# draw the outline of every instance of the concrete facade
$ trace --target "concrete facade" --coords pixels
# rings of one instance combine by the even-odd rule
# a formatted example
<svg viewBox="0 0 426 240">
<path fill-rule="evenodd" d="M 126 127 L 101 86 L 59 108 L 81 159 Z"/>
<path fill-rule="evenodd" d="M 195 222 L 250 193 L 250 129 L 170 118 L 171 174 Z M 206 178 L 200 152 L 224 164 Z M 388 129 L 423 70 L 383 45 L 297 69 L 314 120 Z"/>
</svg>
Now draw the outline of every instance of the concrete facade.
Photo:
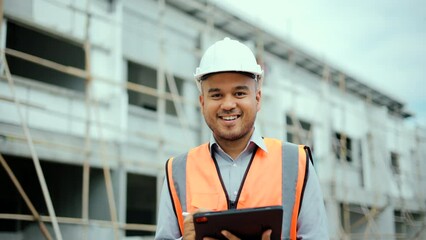
<svg viewBox="0 0 426 240">
<path fill-rule="evenodd" d="M 205 48 L 214 42 L 227 36 L 241 40 L 251 46 L 265 66 L 262 107 L 256 123 L 262 135 L 312 145 L 316 171 L 320 179 L 329 220 L 329 231 L 332 239 L 426 239 L 425 223 L 426 201 L 426 165 L 422 158 L 426 153 L 426 130 L 407 126 L 404 119 L 409 116 L 402 103 L 366 86 L 329 65 L 262 30 L 205 1 L 93 0 L 5 0 L 3 4 L 3 19 L 1 29 L 1 49 L 6 49 L 7 68 L 5 60 L 1 62 L 0 100 L 0 151 L 42 216 L 49 215 L 32 163 L 34 157 L 28 146 L 28 137 L 21 126 L 28 126 L 35 152 L 41 163 L 63 239 L 152 239 L 159 194 L 164 176 L 164 163 L 170 157 L 209 140 L 210 133 L 203 120 L 198 105 L 198 91 L 193 81 L 193 73 Z M 0 239 L 45 239 L 5 171 L 0 170 L 1 181 L 6 183 L 0 198 Z M 90 166 L 88 199 L 84 200 L 84 166 Z M 53 226 L 46 220 L 47 227 L 55 238 Z M 283 48 L 274 48 L 275 43 L 288 48 L 282 53 Z M 6 77 L 9 68 L 13 78 Z M 273 44 L 268 44 L 269 39 L 275 39 Z"/>
</svg>

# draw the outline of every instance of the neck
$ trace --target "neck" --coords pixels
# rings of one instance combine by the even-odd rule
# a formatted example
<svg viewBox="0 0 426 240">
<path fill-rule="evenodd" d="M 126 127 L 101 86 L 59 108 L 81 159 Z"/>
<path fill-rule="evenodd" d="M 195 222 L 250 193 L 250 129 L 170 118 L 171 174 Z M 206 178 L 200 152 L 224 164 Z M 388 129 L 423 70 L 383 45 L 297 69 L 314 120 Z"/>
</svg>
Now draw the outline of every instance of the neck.
<svg viewBox="0 0 426 240">
<path fill-rule="evenodd" d="M 216 141 L 223 151 L 229 155 L 233 160 L 237 158 L 245 148 L 247 145 L 249 140 L 253 133 L 254 129 L 251 132 L 239 139 L 235 140 L 228 140 L 220 138 L 215 137 Z"/>
</svg>

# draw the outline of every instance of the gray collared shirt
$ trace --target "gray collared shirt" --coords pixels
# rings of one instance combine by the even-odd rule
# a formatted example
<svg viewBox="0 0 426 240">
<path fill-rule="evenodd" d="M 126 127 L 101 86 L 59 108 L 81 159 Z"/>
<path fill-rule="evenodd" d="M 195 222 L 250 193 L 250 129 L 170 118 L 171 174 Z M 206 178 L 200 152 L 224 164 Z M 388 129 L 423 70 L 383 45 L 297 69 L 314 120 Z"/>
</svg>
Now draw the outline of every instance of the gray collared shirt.
<svg viewBox="0 0 426 240">
<path fill-rule="evenodd" d="M 297 234 L 298 239 L 329 239 L 328 234 L 327 218 L 319 182 L 315 170 L 309 161 L 309 173 L 302 201 L 302 206 L 299 215 L 297 226 Z M 238 193 L 245 172 L 252 155 L 257 147 L 267 151 L 266 145 L 256 128 L 246 147 L 234 161 L 229 155 L 224 152 L 216 142 L 213 136 L 211 137 L 210 146 L 211 151 L 214 155 L 219 166 L 220 173 L 230 200 L 234 201 Z M 155 239 L 181 239 L 178 223 L 174 211 L 168 187 L 166 182 L 164 182 L 161 195 L 157 223 L 157 229 Z"/>
<path fill-rule="evenodd" d="M 263 140 L 259 133 L 255 130 L 252 135 L 247 145 L 243 151 L 233 160 L 228 154 L 223 151 L 217 143 L 213 135 L 211 135 L 210 142 L 210 149 L 219 167 L 221 176 L 222 179 L 228 194 L 229 200 L 231 201 L 235 201 L 237 195 L 248 165 L 256 149 L 259 148 L 267 152 L 267 149 Z"/>
</svg>

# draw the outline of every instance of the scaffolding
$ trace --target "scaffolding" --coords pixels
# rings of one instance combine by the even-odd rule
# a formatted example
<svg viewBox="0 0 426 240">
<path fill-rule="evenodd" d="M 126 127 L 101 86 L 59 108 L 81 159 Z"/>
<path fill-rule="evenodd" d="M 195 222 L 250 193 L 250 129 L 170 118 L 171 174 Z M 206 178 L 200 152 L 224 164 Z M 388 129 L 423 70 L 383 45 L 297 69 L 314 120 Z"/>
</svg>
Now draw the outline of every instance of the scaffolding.
<svg viewBox="0 0 426 240">
<path fill-rule="evenodd" d="M 190 147 L 188 142 L 168 138 L 163 126 L 167 125 L 166 101 L 171 101 L 176 111 L 176 116 L 185 139 L 190 139 L 192 126 L 188 121 L 184 106 L 198 107 L 196 100 L 189 100 L 179 92 L 174 74 L 166 60 L 166 45 L 174 45 L 173 40 L 168 39 L 164 31 L 167 27 L 165 23 L 169 9 L 191 17 L 201 26 L 202 38 L 211 36 L 215 31 L 222 31 L 244 41 L 255 41 L 257 60 L 263 65 L 265 52 L 272 53 L 284 60 L 294 69 L 302 69 L 322 80 L 325 115 L 329 125 L 325 127 L 331 130 L 333 124 L 332 105 L 327 99 L 333 88 L 338 88 L 343 96 L 351 94 L 363 99 L 368 109 L 374 104 L 388 107 L 389 111 L 403 118 L 411 115 L 403 109 L 403 105 L 376 91 L 360 83 L 338 70 L 274 36 L 209 2 L 193 0 L 189 1 L 179 0 L 173 1 L 157 0 L 158 10 L 155 21 L 157 28 L 156 37 L 159 41 L 159 59 L 156 71 L 157 89 L 141 84 L 128 81 L 119 81 L 94 74 L 92 68 L 92 42 L 90 30 L 95 19 L 105 21 L 117 28 L 121 21 L 118 17 L 109 17 L 91 10 L 91 1 L 86 1 L 85 9 L 53 0 L 45 0 L 62 8 L 67 8 L 75 14 L 83 14 L 85 18 L 84 40 L 79 42 L 84 52 L 85 65 L 83 69 L 42 58 L 22 51 L 1 46 L 1 81 L 8 83 L 10 95 L 0 94 L 0 101 L 14 104 L 18 113 L 23 135 L 12 133 L 2 133 L 5 138 L 14 141 L 27 143 L 48 211 L 48 215 L 43 215 L 37 210 L 20 181 L 9 165 L 1 150 L 0 161 L 8 176 L 24 201 L 31 214 L 22 214 L 0 213 L 0 219 L 36 222 L 45 239 L 63 239 L 59 223 L 82 226 L 81 239 L 89 239 L 89 227 L 96 226 L 111 229 L 116 240 L 122 238 L 120 231 L 129 230 L 155 232 L 155 224 L 125 223 L 119 217 L 111 172 L 111 163 L 116 157 L 111 151 L 103 131 L 108 130 L 123 136 L 130 136 L 155 142 L 157 147 L 156 159 L 166 159 L 165 152 L 167 144 L 172 144 L 186 149 Z M 380 192 L 375 192 L 371 204 L 353 203 L 349 197 L 348 188 L 338 184 L 342 176 L 333 171 L 331 181 L 327 183 L 328 195 L 326 202 L 341 203 L 340 218 L 338 232 L 332 239 L 408 239 L 420 239 L 426 226 L 425 215 L 424 192 L 417 191 L 416 196 L 420 209 L 419 214 L 414 214 L 404 205 L 403 188 L 398 180 L 398 189 L 402 206 L 399 215 L 395 221 L 414 228 L 416 232 L 410 236 L 404 233 L 380 232 L 377 217 L 382 214 L 390 203 L 378 204 Z M 50 108 L 25 99 L 15 91 L 16 77 L 9 70 L 7 55 L 29 62 L 84 80 L 84 117 Z M 43 146 L 82 155 L 81 217 L 63 217 L 56 214 L 35 146 Z M 156 120 L 159 127 L 157 134 L 131 129 L 124 129 L 103 121 L 101 114 L 103 102 L 92 95 L 94 83 L 102 83 L 124 91 L 130 91 L 155 97 L 157 102 Z M 60 116 L 84 123 L 83 148 L 70 144 L 52 141 L 33 137 L 24 112 L 26 108 L 36 108 L 44 111 L 50 116 Z M 108 208 L 109 220 L 90 219 L 90 173 L 95 153 L 100 158 Z M 350 167 L 345 159 L 351 151 L 348 147 L 349 137 L 342 131 L 335 148 L 328 149 L 326 158 L 333 159 L 331 167 L 335 169 L 343 165 Z M 296 102 L 287 113 L 293 124 L 295 142 L 314 142 L 314 131 L 312 126 L 307 130 L 303 128 L 303 123 L 296 109 L 301 105 Z M 380 164 L 391 168 L 385 157 L 375 158 L 379 155 L 386 156 L 387 152 L 377 144 L 377 140 L 370 131 L 367 137 L 369 158 L 373 164 Z M 162 171 L 164 163 L 155 163 L 138 159 L 126 159 L 121 156 L 118 164 L 141 166 Z M 3 28 L 7 20 L 16 17 L 11 15 L 5 17 L 3 13 L 4 0 L 0 0 L 0 31 L 2 35 L 7 34 Z M 200 46 L 189 50 L 197 60 L 200 56 L 207 39 L 200 39 Z M 342 126 L 347 124 L 345 105 L 339 106 Z M 425 177 L 418 167 L 412 182 L 422 182 Z M 416 140 L 417 150 L 424 146 L 425 140 L 418 136 Z M 420 165 L 421 154 L 418 150 L 414 155 L 417 165 Z M 381 124 L 369 116 L 369 125 L 374 126 Z M 328 142 L 336 141 L 335 136 L 330 133 Z M 53 235 L 49 230 L 45 223 L 53 225 Z M 55 94 L 61 94 L 60 90 L 50 89 Z M 336 152 L 341 159 L 335 159 Z M 355 233 L 354 229 L 364 229 Z M 110 1 L 115 4 L 120 1 Z"/>
<path fill-rule="evenodd" d="M 86 1 L 86 9 L 81 9 L 52 0 L 54 3 L 86 15 L 85 36 L 82 46 L 84 51 L 86 65 L 84 70 L 62 64 L 9 48 L 1 48 L 1 79 L 7 81 L 13 98 L 2 96 L 2 101 L 9 101 L 14 103 L 19 114 L 22 127 L 25 133 L 25 137 L 17 136 L 5 136 L 27 141 L 39 180 L 49 211 L 49 216 L 40 215 L 37 211 L 17 178 L 2 155 L 0 154 L 1 163 L 33 215 L 15 214 L 6 214 L 0 213 L 0 219 L 9 219 L 25 221 L 34 221 L 38 222 L 42 234 L 47 239 L 63 239 L 58 223 L 67 224 L 75 224 L 84 226 L 81 239 L 88 239 L 88 227 L 94 225 L 112 228 L 114 232 L 114 239 L 120 239 L 119 230 L 155 231 L 155 225 L 146 224 L 118 223 L 116 204 L 114 198 L 109 161 L 108 151 L 102 139 L 103 124 L 96 113 L 99 109 L 99 102 L 91 97 L 91 88 L 93 79 L 125 89 L 158 97 L 160 108 L 159 119 L 164 119 L 165 100 L 172 100 L 175 104 L 182 127 L 188 128 L 183 115 L 181 104 L 186 101 L 178 92 L 172 75 L 167 73 L 167 82 L 172 89 L 172 93 L 165 92 L 165 72 L 162 64 L 158 64 L 159 72 L 159 81 L 164 87 L 157 89 L 129 82 L 119 85 L 112 80 L 92 75 L 91 70 L 91 43 L 89 33 L 91 18 L 101 18 L 105 20 L 104 16 L 94 14 L 89 9 L 90 1 Z M 71 146 L 63 145 L 57 143 L 34 140 L 31 135 L 27 122 L 22 113 L 21 102 L 15 92 L 14 79 L 8 68 L 6 54 L 27 61 L 67 74 L 84 79 L 86 88 L 85 92 L 86 116 L 85 121 L 86 125 L 84 151 L 85 159 L 83 163 L 82 210 L 81 218 L 57 217 L 55 213 L 37 153 L 33 144 L 44 144 L 54 147 L 61 147 L 69 150 L 80 151 Z M 89 208 L 90 156 L 93 150 L 91 144 L 93 140 L 90 133 L 94 123 L 99 135 L 99 141 L 102 147 L 100 151 L 103 164 L 103 171 L 111 220 L 104 221 L 89 219 Z M 168 141 L 163 138 L 129 130 L 124 134 L 131 134 L 161 142 Z M 49 222 L 53 225 L 55 238 L 53 238 L 44 223 Z M 1 19 L 3 24 L 3 1 L 0 1 Z M 51 110 L 41 107 L 52 114 L 62 114 Z M 105 126 L 115 131 L 122 131 L 112 126 Z M 183 142 L 171 141 L 175 144 L 186 146 Z M 161 8 L 164 9 L 164 1 L 160 1 Z M 124 160 L 129 164 L 135 160 Z M 23 105 L 33 106 L 30 102 Z M 158 169 L 163 166 L 153 166 Z M 196 105 L 195 101 L 189 104 Z M 161 148 L 157 151 L 161 153 Z"/>
</svg>

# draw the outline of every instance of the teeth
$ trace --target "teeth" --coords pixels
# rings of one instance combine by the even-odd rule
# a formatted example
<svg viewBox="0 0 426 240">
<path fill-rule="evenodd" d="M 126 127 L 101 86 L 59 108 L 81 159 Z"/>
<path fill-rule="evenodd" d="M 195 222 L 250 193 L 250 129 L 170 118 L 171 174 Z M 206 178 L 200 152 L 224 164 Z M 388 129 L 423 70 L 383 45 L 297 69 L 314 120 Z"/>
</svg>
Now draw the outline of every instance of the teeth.
<svg viewBox="0 0 426 240">
<path fill-rule="evenodd" d="M 229 121 L 237 119 L 237 116 L 225 116 L 227 117 L 222 117 L 224 120 Z"/>
</svg>

